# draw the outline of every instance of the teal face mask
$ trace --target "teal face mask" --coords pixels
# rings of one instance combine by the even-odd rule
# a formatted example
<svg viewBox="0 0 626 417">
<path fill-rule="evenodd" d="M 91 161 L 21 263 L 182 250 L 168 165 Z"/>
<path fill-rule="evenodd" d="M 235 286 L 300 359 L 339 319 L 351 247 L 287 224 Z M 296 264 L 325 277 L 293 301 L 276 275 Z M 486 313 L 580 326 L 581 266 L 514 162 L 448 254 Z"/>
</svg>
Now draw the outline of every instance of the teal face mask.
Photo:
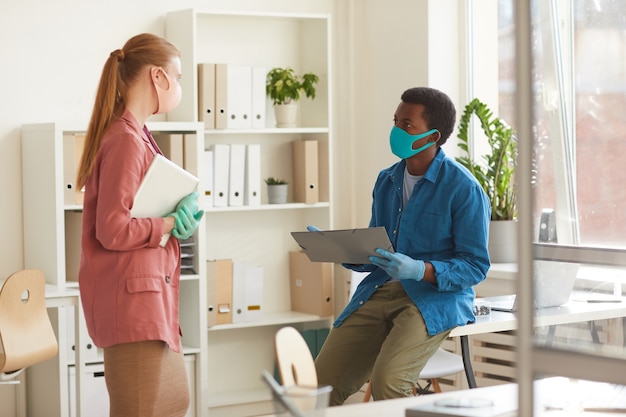
<svg viewBox="0 0 626 417">
<path fill-rule="evenodd" d="M 398 128 L 397 126 L 393 126 L 390 135 L 390 144 L 392 152 L 401 159 L 407 159 L 423 151 L 436 143 L 437 142 L 430 142 L 423 146 L 417 149 L 411 149 L 414 142 L 439 131 L 437 129 L 433 129 L 422 134 L 416 135 L 411 135 L 402 129 Z"/>
</svg>

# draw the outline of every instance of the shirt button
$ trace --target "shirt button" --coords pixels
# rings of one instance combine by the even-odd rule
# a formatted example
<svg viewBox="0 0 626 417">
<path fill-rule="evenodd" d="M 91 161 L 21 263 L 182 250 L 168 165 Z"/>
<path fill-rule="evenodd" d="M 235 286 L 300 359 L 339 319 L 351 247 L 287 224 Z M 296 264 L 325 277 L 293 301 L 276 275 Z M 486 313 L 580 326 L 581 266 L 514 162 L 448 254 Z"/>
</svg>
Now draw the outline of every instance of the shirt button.
<svg viewBox="0 0 626 417">
<path fill-rule="evenodd" d="M 359 301 L 359 304 L 362 305 L 365 303 L 363 301 Z"/>
<path fill-rule="evenodd" d="M 170 276 L 166 275 L 165 278 L 165 282 L 169 284 L 171 280 Z"/>
<path fill-rule="evenodd" d="M 379 287 L 379 285 L 375 285 L 375 288 L 378 289 Z"/>
<path fill-rule="evenodd" d="M 402 210 L 402 208 L 399 208 L 398 211 L 401 212 Z"/>
</svg>

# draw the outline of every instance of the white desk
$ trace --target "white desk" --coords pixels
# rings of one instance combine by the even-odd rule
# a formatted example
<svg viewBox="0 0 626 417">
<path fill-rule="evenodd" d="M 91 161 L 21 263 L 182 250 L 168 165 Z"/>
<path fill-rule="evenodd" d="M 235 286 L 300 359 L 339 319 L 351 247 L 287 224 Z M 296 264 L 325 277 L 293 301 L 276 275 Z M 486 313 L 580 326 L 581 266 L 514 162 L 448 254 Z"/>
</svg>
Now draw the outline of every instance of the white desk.
<svg viewBox="0 0 626 417">
<path fill-rule="evenodd" d="M 534 325 L 539 327 L 599 320 L 622 317 L 626 317 L 626 298 L 620 303 L 592 303 L 570 300 L 567 304 L 557 307 L 540 309 L 536 310 Z M 517 329 L 516 313 L 493 311 L 489 317 L 478 317 L 475 323 L 457 327 L 450 332 L 451 337 L 460 336 L 462 353 L 469 388 L 477 388 L 471 362 L 468 336 L 472 335 L 513 330 Z"/>
<path fill-rule="evenodd" d="M 406 408 L 421 404 L 428 404 L 444 398 L 479 398 L 507 404 L 512 404 L 512 408 L 517 408 L 518 400 L 518 385 L 513 383 L 505 384 L 467 390 L 451 391 L 443 393 L 364 403 L 357 403 L 328 408 L 306 413 L 307 417 L 405 417 Z M 562 398 L 568 394 L 567 378 L 554 377 L 536 381 L 534 388 L 535 399 L 534 416 L 539 417 L 563 417 L 567 415 L 563 410 L 546 410 L 544 406 L 554 400 L 556 396 Z M 586 416 L 609 417 L 619 415 L 611 412 L 595 412 L 580 414 Z M 513 411 L 501 417 L 517 417 L 517 411 Z M 281 417 L 286 414 L 280 414 Z"/>
<path fill-rule="evenodd" d="M 85 334 L 86 326 L 80 300 L 80 294 L 78 288 L 62 287 L 46 284 L 46 308 L 54 308 L 74 306 L 74 320 L 75 348 L 74 353 L 75 357 L 76 399 L 76 417 L 86 416 L 83 402 L 81 401 L 83 389 L 83 380 L 82 376 L 85 374 L 86 366 L 84 359 L 86 352 L 84 351 L 86 343 Z M 69 393 L 66 386 L 60 391 L 69 399 Z M 59 355 L 65 355 L 65 352 L 59 351 Z"/>
</svg>

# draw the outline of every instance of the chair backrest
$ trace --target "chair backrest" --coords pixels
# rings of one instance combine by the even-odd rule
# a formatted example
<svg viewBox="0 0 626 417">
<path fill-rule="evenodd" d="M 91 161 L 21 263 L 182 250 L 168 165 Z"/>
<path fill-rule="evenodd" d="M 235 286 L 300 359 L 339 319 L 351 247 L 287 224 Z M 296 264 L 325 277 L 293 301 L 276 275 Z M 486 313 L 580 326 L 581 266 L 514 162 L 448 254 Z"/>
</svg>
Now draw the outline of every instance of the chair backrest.
<svg viewBox="0 0 626 417">
<path fill-rule="evenodd" d="M 288 326 L 278 330 L 275 336 L 275 347 L 278 366 L 283 386 L 291 386 L 296 385 L 313 387 L 317 387 L 318 383 L 316 370 L 313 357 L 310 350 L 300 332 L 294 328 Z"/>
<path fill-rule="evenodd" d="M 58 350 L 58 344 L 45 305 L 45 278 L 41 270 L 32 269 L 19 271 L 9 276 L 0 290 L 0 373 L 10 373 L 49 359 L 55 356 Z"/>
</svg>

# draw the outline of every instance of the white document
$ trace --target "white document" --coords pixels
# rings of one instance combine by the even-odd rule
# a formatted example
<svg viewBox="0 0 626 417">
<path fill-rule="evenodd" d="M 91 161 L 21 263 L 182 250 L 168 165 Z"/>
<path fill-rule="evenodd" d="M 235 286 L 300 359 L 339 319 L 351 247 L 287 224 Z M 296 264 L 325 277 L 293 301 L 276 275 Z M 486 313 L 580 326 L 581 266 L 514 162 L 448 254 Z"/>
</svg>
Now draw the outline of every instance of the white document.
<svg viewBox="0 0 626 417">
<path fill-rule="evenodd" d="M 213 150 L 208 150 L 204 152 L 204 185 L 205 203 L 207 207 L 212 207 L 214 204 L 214 154 Z"/>
<path fill-rule="evenodd" d="M 199 181 L 196 177 L 168 159 L 158 153 L 154 158 L 145 175 L 137 191 L 131 211 L 131 217 L 137 218 L 156 217 L 163 217 L 174 211 L 179 201 L 186 196 L 197 189 Z M 161 241 L 161 246 L 165 245 L 170 235 L 166 234 Z"/>
<path fill-rule="evenodd" d="M 312 262 L 326 262 L 360 264 L 370 264 L 368 257 L 372 255 L 376 256 L 375 249 L 382 248 L 394 252 L 385 228 L 381 226 L 380 227 L 353 229 L 320 231 L 312 232 L 291 232 L 293 237 Z"/>
<path fill-rule="evenodd" d="M 266 128 L 266 104 L 267 100 L 266 89 L 266 83 L 267 69 L 262 67 L 252 67 L 252 74 L 252 128 Z"/>
<path fill-rule="evenodd" d="M 230 163 L 230 146 L 227 144 L 213 144 L 213 182 L 214 186 L 213 199 L 213 206 L 218 207 L 224 207 L 228 206 L 229 167 Z"/>
<path fill-rule="evenodd" d="M 242 206 L 244 201 L 244 188 L 246 149 L 246 145 L 242 144 L 230 144 L 230 151 L 229 175 L 228 198 L 228 206 Z"/>
<path fill-rule="evenodd" d="M 261 148 L 260 144 L 248 144 L 246 148 L 245 175 L 244 205 L 253 206 L 257 206 L 261 204 L 261 154 Z"/>
<path fill-rule="evenodd" d="M 252 127 L 252 68 L 248 66 L 238 66 L 228 65 L 227 84 L 227 90 L 228 116 L 227 127 L 233 129 L 248 129 Z"/>
</svg>

